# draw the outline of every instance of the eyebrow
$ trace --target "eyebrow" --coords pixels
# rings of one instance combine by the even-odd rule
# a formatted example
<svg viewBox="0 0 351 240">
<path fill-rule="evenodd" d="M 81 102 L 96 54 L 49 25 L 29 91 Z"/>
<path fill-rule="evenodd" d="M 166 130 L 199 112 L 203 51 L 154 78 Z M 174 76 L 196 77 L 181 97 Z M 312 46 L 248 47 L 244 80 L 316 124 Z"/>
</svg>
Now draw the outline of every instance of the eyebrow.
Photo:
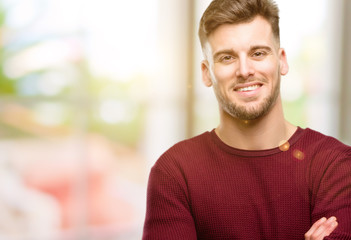
<svg viewBox="0 0 351 240">
<path fill-rule="evenodd" d="M 219 51 L 218 51 L 214 53 L 213 58 L 214 59 L 216 59 L 221 55 L 225 54 L 234 55 L 237 53 L 231 49 L 224 49 Z M 272 48 L 266 45 L 257 45 L 250 47 L 249 53 L 250 52 L 252 52 L 259 49 L 263 49 L 270 52 L 271 50 L 272 52 Z"/>
<path fill-rule="evenodd" d="M 267 51 L 272 51 L 272 48 L 268 46 L 264 45 L 257 45 L 259 46 L 254 46 L 250 48 L 250 51 L 254 51 L 259 49 L 263 49 Z"/>
</svg>

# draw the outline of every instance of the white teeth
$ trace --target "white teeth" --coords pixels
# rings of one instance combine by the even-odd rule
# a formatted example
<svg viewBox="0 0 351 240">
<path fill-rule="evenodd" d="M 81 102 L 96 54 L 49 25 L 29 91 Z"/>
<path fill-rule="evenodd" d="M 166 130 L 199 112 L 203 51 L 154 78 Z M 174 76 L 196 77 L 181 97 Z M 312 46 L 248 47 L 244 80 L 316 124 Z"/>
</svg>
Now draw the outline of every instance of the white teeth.
<svg viewBox="0 0 351 240">
<path fill-rule="evenodd" d="M 242 88 L 237 89 L 237 91 L 241 92 L 250 91 L 254 90 L 260 87 L 260 85 L 254 85 L 250 86 Z"/>
</svg>

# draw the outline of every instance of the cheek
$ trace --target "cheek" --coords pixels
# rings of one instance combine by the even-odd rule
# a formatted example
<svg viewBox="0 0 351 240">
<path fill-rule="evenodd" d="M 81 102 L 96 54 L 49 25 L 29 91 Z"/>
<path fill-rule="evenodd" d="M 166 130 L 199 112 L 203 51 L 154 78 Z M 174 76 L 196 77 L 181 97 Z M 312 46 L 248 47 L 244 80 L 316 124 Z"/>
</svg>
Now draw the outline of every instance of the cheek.
<svg viewBox="0 0 351 240">
<path fill-rule="evenodd" d="M 269 62 L 271 63 L 266 62 L 257 66 L 256 70 L 258 70 L 255 72 L 263 74 L 266 79 L 267 80 L 273 82 L 273 83 L 277 81 L 279 77 L 280 73 L 279 65 L 278 65 L 275 63 Z"/>
<path fill-rule="evenodd" d="M 216 78 L 218 82 L 222 82 L 223 83 L 227 82 L 231 82 L 235 80 L 235 70 L 234 66 L 230 65 L 226 65 L 222 66 L 223 65 L 219 65 L 214 67 L 214 71 L 213 71 Z"/>
</svg>

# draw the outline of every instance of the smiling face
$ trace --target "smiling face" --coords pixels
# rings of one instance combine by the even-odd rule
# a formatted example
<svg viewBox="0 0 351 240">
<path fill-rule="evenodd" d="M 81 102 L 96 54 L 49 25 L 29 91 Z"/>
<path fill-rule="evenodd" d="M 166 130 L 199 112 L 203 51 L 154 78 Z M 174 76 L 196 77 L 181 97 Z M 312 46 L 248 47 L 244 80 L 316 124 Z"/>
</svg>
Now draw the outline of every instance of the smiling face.
<svg viewBox="0 0 351 240">
<path fill-rule="evenodd" d="M 285 75 L 288 71 L 288 66 L 284 49 L 279 49 L 279 44 L 278 40 L 274 38 L 270 24 L 263 18 L 257 15 L 252 22 L 236 24 L 227 24 L 219 26 L 209 37 L 204 50 L 206 58 L 202 63 L 202 78 L 206 86 L 213 86 L 221 110 L 236 118 L 243 120 L 252 120 L 260 118 L 270 111 L 275 105 L 276 101 L 280 94 L 280 76 Z"/>
</svg>

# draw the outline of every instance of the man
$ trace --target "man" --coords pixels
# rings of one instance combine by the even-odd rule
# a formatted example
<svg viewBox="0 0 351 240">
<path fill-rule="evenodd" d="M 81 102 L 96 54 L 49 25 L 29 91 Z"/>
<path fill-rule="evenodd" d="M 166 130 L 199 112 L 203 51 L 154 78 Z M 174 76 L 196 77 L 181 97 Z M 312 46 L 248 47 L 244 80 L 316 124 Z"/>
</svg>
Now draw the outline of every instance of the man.
<svg viewBox="0 0 351 240">
<path fill-rule="evenodd" d="M 213 88 L 219 104 L 220 120 L 219 126 L 213 130 L 176 144 L 163 154 L 153 167 L 149 179 L 146 216 L 144 228 L 143 239 L 221 239 L 324 239 L 351 239 L 351 148 L 332 138 L 323 135 L 310 129 L 303 129 L 290 124 L 284 119 L 280 92 L 280 77 L 288 73 L 288 65 L 285 50 L 280 47 L 278 6 L 271 0 L 214 0 L 203 14 L 200 24 L 199 35 L 205 59 L 202 63 L 202 78 L 205 85 Z"/>
</svg>

